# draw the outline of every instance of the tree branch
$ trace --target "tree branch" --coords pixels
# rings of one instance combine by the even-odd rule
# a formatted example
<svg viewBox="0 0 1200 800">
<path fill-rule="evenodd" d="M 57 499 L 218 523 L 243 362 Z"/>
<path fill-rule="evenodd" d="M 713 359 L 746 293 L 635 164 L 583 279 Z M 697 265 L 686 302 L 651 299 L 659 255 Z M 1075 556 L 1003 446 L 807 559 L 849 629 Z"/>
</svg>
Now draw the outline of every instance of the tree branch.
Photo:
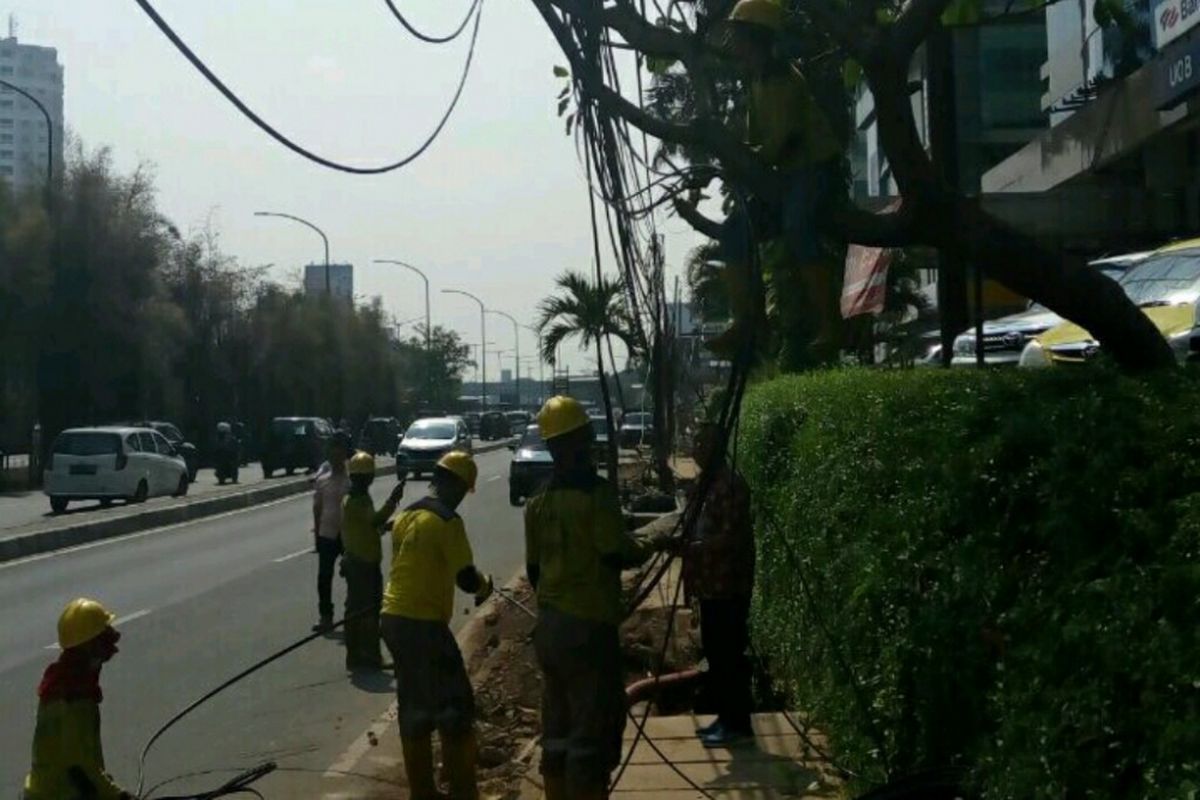
<svg viewBox="0 0 1200 800">
<path fill-rule="evenodd" d="M 935 27 L 939 25 L 941 17 L 952 0 L 911 0 L 900 13 L 890 35 L 890 53 L 896 64 L 902 65 L 906 68 L 915 50 L 932 32 Z"/>
<path fill-rule="evenodd" d="M 878 247 L 903 247 L 918 243 L 919 239 L 914 223 L 913 214 L 903 206 L 898 210 L 881 213 L 873 213 L 847 202 L 834 209 L 831 214 L 831 223 L 847 243 Z"/>
<path fill-rule="evenodd" d="M 721 224 L 707 217 L 700 213 L 694 200 L 686 200 L 676 196 L 673 200 L 674 209 L 678 215 L 694 229 L 698 232 L 707 237 L 715 240 L 720 238 L 721 230 Z"/>
</svg>

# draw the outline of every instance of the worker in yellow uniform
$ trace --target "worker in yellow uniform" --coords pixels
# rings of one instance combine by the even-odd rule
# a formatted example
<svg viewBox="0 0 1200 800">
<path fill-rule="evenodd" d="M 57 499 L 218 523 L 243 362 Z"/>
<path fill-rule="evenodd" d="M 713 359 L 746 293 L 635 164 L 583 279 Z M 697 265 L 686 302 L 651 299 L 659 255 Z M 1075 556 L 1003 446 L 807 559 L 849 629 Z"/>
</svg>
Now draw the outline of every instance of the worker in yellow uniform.
<svg viewBox="0 0 1200 800">
<path fill-rule="evenodd" d="M 464 525 L 456 510 L 469 491 L 474 491 L 478 469 L 470 454 L 452 450 L 438 461 L 430 482 L 430 493 L 398 514 L 393 525 L 393 557 L 383 604 L 380 630 L 393 659 L 397 684 L 399 725 L 405 766 L 413 800 L 439 798 L 433 772 L 431 734 L 438 730 L 452 797 L 456 800 L 474 800 L 478 797 L 476 778 L 475 702 L 460 650 L 449 626 L 453 613 L 455 587 L 474 595 L 477 606 L 493 592 L 494 581 L 476 569 Z"/>
<path fill-rule="evenodd" d="M 537 592 L 539 616 L 534 638 L 536 654 L 543 676 L 541 771 L 547 800 L 590 800 L 607 797 L 609 776 L 619 762 L 626 711 L 618 628 L 624 617 L 620 580 L 621 569 L 641 564 L 654 549 L 628 536 L 615 486 L 597 474 L 592 460 L 593 428 L 584 409 L 573 397 L 551 397 L 538 414 L 538 426 L 555 463 L 552 478 L 542 492 L 529 499 L 525 513 L 527 575 Z"/>
<path fill-rule="evenodd" d="M 803 73 L 780 47 L 787 12 L 777 0 L 739 0 L 729 15 L 726 27 L 729 47 L 744 71 L 747 99 L 746 129 L 748 142 L 765 161 L 780 172 L 786 187 L 778 226 L 794 266 L 799 268 L 804 288 L 817 314 L 818 336 L 823 339 L 837 338 L 838 315 L 836 274 L 840 269 L 838 259 L 823 256 L 820 232 L 822 218 L 828 214 L 828 205 L 846 194 L 841 187 L 844 148 L 826 114 L 820 108 Z"/>
<path fill-rule="evenodd" d="M 343 547 L 342 570 L 347 586 L 345 634 L 347 670 L 380 670 L 383 666 L 380 642 L 379 616 L 383 597 L 381 533 L 396 509 L 405 489 L 405 479 L 401 478 L 382 507 L 376 512 L 370 493 L 376 470 L 375 459 L 371 454 L 359 450 L 348 460 L 347 469 L 350 485 L 347 496 L 343 499 L 341 533 Z"/>
<path fill-rule="evenodd" d="M 25 781 L 24 800 L 132 800 L 133 795 L 120 789 L 106 771 L 101 743 L 101 724 L 99 706 L 102 700 L 100 674 L 102 666 L 117 653 L 120 634 L 111 626 L 115 617 L 98 602 L 80 598 L 68 604 L 58 620 L 58 639 L 61 650 L 58 659 L 47 668 L 38 689 L 39 702 L 32 752 L 32 767 Z"/>
</svg>

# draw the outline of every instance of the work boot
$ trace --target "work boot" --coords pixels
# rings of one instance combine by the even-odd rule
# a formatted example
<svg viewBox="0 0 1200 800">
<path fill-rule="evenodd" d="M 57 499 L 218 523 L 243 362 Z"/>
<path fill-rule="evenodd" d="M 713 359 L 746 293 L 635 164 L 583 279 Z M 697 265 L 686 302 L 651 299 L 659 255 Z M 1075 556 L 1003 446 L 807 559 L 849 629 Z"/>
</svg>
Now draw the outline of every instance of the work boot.
<svg viewBox="0 0 1200 800">
<path fill-rule="evenodd" d="M 602 785 L 590 785 L 586 786 L 574 786 L 570 796 L 571 800 L 607 800 L 609 794 L 606 787 Z"/>
<path fill-rule="evenodd" d="M 473 731 L 464 735 L 452 737 L 442 737 L 443 758 L 447 780 L 453 800 L 478 800 L 478 790 L 476 780 L 477 741 Z"/>
<path fill-rule="evenodd" d="M 408 779 L 411 800 L 447 800 L 446 796 L 438 792 L 435 785 L 431 737 L 425 736 L 417 738 L 401 737 L 401 741 L 406 773 Z"/>
<path fill-rule="evenodd" d="M 568 800 L 567 786 L 565 775 L 561 774 L 554 774 L 552 775 L 543 773 L 543 780 L 544 796 L 545 800 Z"/>
</svg>

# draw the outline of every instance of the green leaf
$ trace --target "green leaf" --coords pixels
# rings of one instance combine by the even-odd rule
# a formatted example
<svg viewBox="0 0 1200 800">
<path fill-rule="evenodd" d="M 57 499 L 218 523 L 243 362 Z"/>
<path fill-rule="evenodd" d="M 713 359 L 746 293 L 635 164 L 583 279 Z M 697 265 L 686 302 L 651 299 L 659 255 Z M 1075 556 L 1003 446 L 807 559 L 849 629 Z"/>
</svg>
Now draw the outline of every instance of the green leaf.
<svg viewBox="0 0 1200 800">
<path fill-rule="evenodd" d="M 565 131 L 568 136 L 571 134 L 572 129 L 575 119 L 575 114 L 571 112 L 566 118 Z"/>
<path fill-rule="evenodd" d="M 948 27 L 963 26 L 977 24 L 981 18 L 982 4 L 981 0 L 953 0 L 942 16 L 942 24 Z"/>
<path fill-rule="evenodd" d="M 852 91 L 858 88 L 863 78 L 863 70 L 861 64 L 852 59 L 848 59 L 843 63 L 842 74 L 845 87 L 848 91 Z"/>
<path fill-rule="evenodd" d="M 557 99 L 561 100 L 566 97 L 567 97 L 571 90 L 571 86 L 569 85 L 564 86 L 560 93 L 558 94 Z"/>
<path fill-rule="evenodd" d="M 560 99 L 558 103 L 558 108 L 557 115 L 561 117 L 566 111 L 569 105 L 570 101 L 570 97 L 565 97 Z"/>
<path fill-rule="evenodd" d="M 556 64 L 553 68 L 553 73 L 555 77 L 564 78 L 569 77 L 570 73 L 566 68 Z"/>
</svg>

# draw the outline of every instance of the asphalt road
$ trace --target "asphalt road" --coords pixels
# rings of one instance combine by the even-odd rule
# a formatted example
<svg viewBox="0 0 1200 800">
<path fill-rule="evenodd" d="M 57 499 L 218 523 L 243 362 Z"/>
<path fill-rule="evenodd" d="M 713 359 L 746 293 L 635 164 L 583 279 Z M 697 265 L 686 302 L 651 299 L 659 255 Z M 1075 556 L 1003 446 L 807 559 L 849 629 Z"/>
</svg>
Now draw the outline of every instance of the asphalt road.
<svg viewBox="0 0 1200 800">
<path fill-rule="evenodd" d="M 121 652 L 104 670 L 104 741 L 109 769 L 124 786 L 136 788 L 137 756 L 149 735 L 179 709 L 244 668 L 307 634 L 316 617 L 316 556 L 311 554 L 311 499 L 304 495 L 253 509 L 0 566 L 0 608 L 5 608 L 0 644 L 0 797 L 14 797 L 28 768 L 38 681 L 45 666 L 55 658 L 55 621 L 64 603 L 79 594 L 100 599 L 120 616 Z M 269 777 L 258 786 L 267 797 L 311 796 L 303 792 L 386 709 L 395 690 L 390 675 L 352 680 L 343 667 L 344 652 L 337 634 L 306 646 L 217 697 L 174 728 L 154 747 L 147 764 L 147 788 L 164 779 L 199 771 L 243 767 L 271 758 L 292 771 Z M 461 507 L 479 567 L 503 580 L 520 568 L 523 554 L 521 514 L 507 499 L 508 450 L 480 455 L 479 489 Z M 172 793 L 214 787 L 221 776 L 205 776 L 171 786 Z M 463 624 L 474 603 L 460 592 L 455 626 Z M 410 480 L 406 502 L 424 495 L 427 483 Z M 377 502 L 391 490 L 392 478 L 383 478 L 375 486 Z M 345 590 L 340 579 L 335 582 L 339 610 Z"/>
</svg>

